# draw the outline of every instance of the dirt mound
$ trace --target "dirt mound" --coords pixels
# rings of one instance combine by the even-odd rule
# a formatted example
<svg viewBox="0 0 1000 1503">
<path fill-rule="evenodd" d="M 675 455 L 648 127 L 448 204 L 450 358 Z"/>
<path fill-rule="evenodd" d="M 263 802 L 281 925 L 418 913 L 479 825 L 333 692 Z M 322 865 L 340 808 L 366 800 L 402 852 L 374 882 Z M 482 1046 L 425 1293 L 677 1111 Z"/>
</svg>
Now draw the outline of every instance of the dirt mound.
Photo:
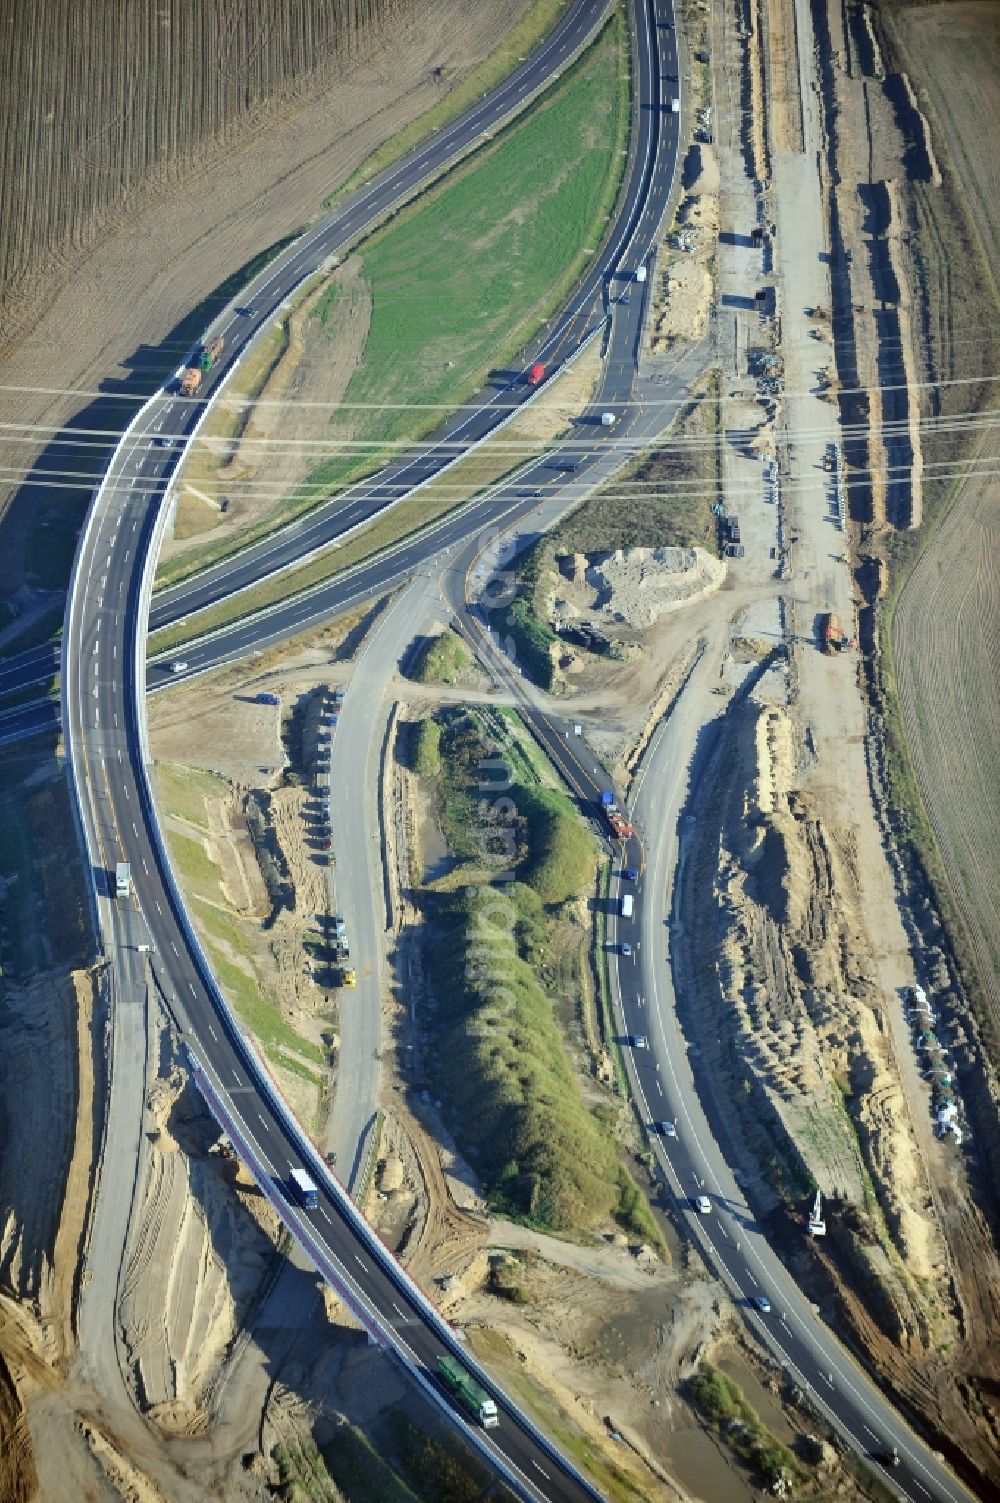
<svg viewBox="0 0 1000 1503">
<path fill-rule="evenodd" d="M 190 1433 L 202 1425 L 197 1406 L 242 1324 L 273 1257 L 279 1228 L 277 1218 L 255 1190 L 233 1193 L 233 1181 L 225 1159 L 204 1151 L 217 1132 L 181 1071 L 176 1068 L 154 1083 L 147 1097 L 148 1148 L 142 1155 L 136 1204 L 119 1292 L 118 1319 L 137 1399 L 144 1409 L 163 1416 L 173 1433 Z"/>
<path fill-rule="evenodd" d="M 559 560 L 560 574 L 555 578 L 548 604 L 550 618 L 556 621 L 599 615 L 601 622 L 614 622 L 633 629 L 649 628 L 663 615 L 704 598 L 720 586 L 726 575 L 726 565 L 699 548 L 666 547 L 620 549 L 611 554 L 573 555 Z"/>
</svg>

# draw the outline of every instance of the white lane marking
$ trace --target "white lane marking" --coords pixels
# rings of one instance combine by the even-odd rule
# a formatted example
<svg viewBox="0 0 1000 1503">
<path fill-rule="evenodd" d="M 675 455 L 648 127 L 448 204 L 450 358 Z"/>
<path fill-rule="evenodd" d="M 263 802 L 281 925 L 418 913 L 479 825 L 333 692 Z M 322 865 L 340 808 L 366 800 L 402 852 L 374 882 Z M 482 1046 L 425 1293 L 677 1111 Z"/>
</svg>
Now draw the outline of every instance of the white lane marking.
<svg viewBox="0 0 1000 1503">
<path fill-rule="evenodd" d="M 367 1266 L 362 1258 L 355 1252 L 354 1258 L 358 1265 L 367 1271 Z"/>
<path fill-rule="evenodd" d="M 162 910 L 163 911 L 158 899 L 155 899 L 155 905 L 158 912 L 162 914 Z"/>
<path fill-rule="evenodd" d="M 392 1304 L 399 1316 L 405 1319 L 406 1317 L 406 1313 L 398 1304 L 393 1301 Z"/>
<path fill-rule="evenodd" d="M 170 946 L 176 956 L 180 954 L 174 941 L 170 940 Z"/>
<path fill-rule="evenodd" d="M 133 821 L 132 826 L 134 835 L 138 840 L 139 831 L 138 833 L 137 825 Z"/>
<path fill-rule="evenodd" d="M 193 996 L 197 997 L 197 993 L 193 983 L 189 982 L 189 990 Z"/>
<path fill-rule="evenodd" d="M 878 1440 L 878 1436 L 875 1431 L 871 1429 L 871 1427 L 866 1424 L 864 1424 L 863 1428 L 873 1439 Z"/>
<path fill-rule="evenodd" d="M 123 789 L 126 799 L 126 800 L 130 801 L 130 796 L 127 784 L 123 785 Z"/>
<path fill-rule="evenodd" d="M 549 1475 L 534 1458 L 531 1458 L 532 1464 L 546 1480 L 551 1480 Z"/>
<path fill-rule="evenodd" d="M 266 1129 L 267 1124 L 261 1113 L 257 1112 L 257 1117 L 261 1124 Z"/>
<path fill-rule="evenodd" d="M 208 1026 L 209 1031 L 213 1038 L 218 1042 L 218 1038 L 216 1033 L 214 1029 L 210 1023 Z"/>
<path fill-rule="evenodd" d="M 237 1072 L 234 1069 L 232 1072 L 234 1080 L 236 1081 L 237 1085 L 241 1084 L 240 1078 Z"/>
<path fill-rule="evenodd" d="M 144 857 L 142 859 L 142 864 L 144 872 L 148 877 L 149 874 L 149 869 Z"/>
<path fill-rule="evenodd" d="M 320 1213 L 323 1217 L 328 1223 L 332 1224 L 332 1220 L 328 1212 L 325 1207 L 321 1206 L 320 1208 Z"/>
</svg>

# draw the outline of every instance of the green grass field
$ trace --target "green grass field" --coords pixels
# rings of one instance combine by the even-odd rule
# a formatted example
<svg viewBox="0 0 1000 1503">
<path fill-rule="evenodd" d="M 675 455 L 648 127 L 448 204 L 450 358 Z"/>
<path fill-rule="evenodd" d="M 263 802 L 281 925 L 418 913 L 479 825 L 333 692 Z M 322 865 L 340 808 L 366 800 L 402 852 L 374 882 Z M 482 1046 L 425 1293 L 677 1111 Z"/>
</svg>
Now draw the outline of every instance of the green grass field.
<svg viewBox="0 0 1000 1503">
<path fill-rule="evenodd" d="M 324 1060 L 321 1048 L 298 1035 L 283 1019 L 278 1009 L 260 990 L 255 980 L 226 956 L 218 946 L 206 941 L 206 949 L 215 975 L 227 999 L 272 1063 L 286 1069 L 317 1086 L 321 1084 Z M 311 1068 L 305 1061 L 311 1061 L 318 1069 Z"/>
<path fill-rule="evenodd" d="M 363 248 L 363 261 L 375 304 L 364 361 L 348 386 L 344 403 L 374 404 L 365 412 L 346 411 L 331 424 L 335 433 L 381 441 L 406 438 L 437 423 L 440 413 L 379 410 L 379 404 L 418 402 L 448 408 L 464 400 L 493 367 L 502 366 L 579 277 L 605 226 L 617 190 L 625 121 L 623 26 L 620 19 L 612 21 L 578 65 L 513 128 Z M 345 461 L 333 461 L 334 473 Z"/>
<path fill-rule="evenodd" d="M 581 59 L 519 119 L 360 247 L 374 306 L 365 354 L 330 425 L 331 440 L 350 440 L 356 447 L 330 455 L 295 493 L 254 527 L 216 539 L 184 555 L 161 572 L 163 581 L 175 582 L 309 509 L 344 485 L 379 466 L 394 449 L 435 429 L 448 411 L 474 396 L 493 368 L 503 368 L 572 290 L 600 242 L 616 199 L 625 158 L 630 98 L 627 41 L 623 19 L 616 14 Z M 406 525 L 412 530 L 426 519 L 419 511 Z M 327 573 L 345 562 L 324 560 Z M 436 497 L 437 510 L 448 510 L 447 500 Z M 325 337 L 320 319 L 314 337 Z"/>
<path fill-rule="evenodd" d="M 330 206 L 372 178 L 474 104 L 513 70 L 542 40 L 554 27 L 566 0 L 534 0 L 529 8 L 496 49 L 487 57 L 437 105 L 387 141 L 337 190 L 324 202 Z"/>
<path fill-rule="evenodd" d="M 223 798 L 228 791 L 225 780 L 212 773 L 195 768 L 166 763 L 157 763 L 156 771 L 157 802 L 161 813 L 174 816 L 204 829 L 208 828 L 205 798 Z"/>
</svg>

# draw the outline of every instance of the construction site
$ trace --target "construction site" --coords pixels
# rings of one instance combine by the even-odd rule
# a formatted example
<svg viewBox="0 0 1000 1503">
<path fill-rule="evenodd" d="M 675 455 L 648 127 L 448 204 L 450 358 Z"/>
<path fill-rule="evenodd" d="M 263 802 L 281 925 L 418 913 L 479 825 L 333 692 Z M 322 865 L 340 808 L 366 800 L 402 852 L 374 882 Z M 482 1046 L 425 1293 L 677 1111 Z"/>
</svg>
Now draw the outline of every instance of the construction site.
<svg viewBox="0 0 1000 1503">
<path fill-rule="evenodd" d="M 622 1503 L 750 1503 L 763 1495 L 872 1502 L 895 1496 L 884 1442 L 860 1456 L 756 1335 L 724 1282 L 689 1236 L 650 1137 L 676 1135 L 631 1096 L 622 1056 L 639 1044 L 616 1027 L 608 954 L 634 957 L 609 928 L 609 888 L 628 840 L 643 844 L 643 870 L 674 840 L 656 944 L 674 996 L 675 1027 L 713 1136 L 763 1233 L 809 1305 L 973 1496 L 999 1498 L 1000 1475 L 1000 985 L 996 958 L 998 664 L 992 651 L 997 484 L 991 382 L 1000 251 L 981 111 L 999 127 L 997 10 L 992 0 L 927 5 L 691 0 L 677 14 L 685 105 L 677 192 L 651 258 L 638 399 L 652 408 L 679 360 L 700 366 L 684 402 L 644 452 L 535 538 L 520 577 L 518 628 L 544 670 L 522 659 L 515 675 L 477 647 L 476 616 L 451 610 L 444 572 L 420 577 L 281 647 L 171 688 L 148 700 L 157 812 L 193 924 L 233 1013 L 318 1152 L 437 1309 L 535 1422 L 559 1436 L 605 1497 Z M 128 1061 L 110 1051 L 111 975 L 87 932 L 87 882 L 56 757 L 3 752 L 4 1007 L 0 1016 L 0 1499 L 129 1499 L 135 1503 L 508 1497 L 317 1275 L 199 1096 L 155 955 L 144 957 L 145 1012 Z M 463 756 L 501 762 L 518 799 L 487 829 L 516 874 L 513 969 L 524 964 L 545 1001 L 543 1042 L 561 1056 L 559 1085 L 602 1136 L 598 1148 L 612 1190 L 569 1232 L 550 1213 L 521 1214 L 515 1174 L 494 1173 L 487 1146 L 459 1109 L 451 992 L 465 894 L 490 862 L 465 842 L 483 803 L 459 779 Z M 167 579 L 229 528 L 266 526 L 274 498 L 303 486 L 319 407 L 341 401 L 369 340 L 374 301 L 362 256 L 326 267 L 191 457 L 161 564 Z M 376 24 L 348 70 L 351 98 L 369 91 L 372 118 L 324 118 L 326 73 L 275 94 L 273 132 L 246 120 L 200 162 L 200 196 L 251 240 L 257 151 L 273 237 L 287 229 L 289 173 L 345 182 L 371 151 L 456 87 L 533 8 L 485 18 L 449 2 L 408 24 L 394 58 Z M 88 342 L 46 368 L 45 385 L 68 391 L 98 379 L 108 357 L 101 329 L 141 294 L 129 278 L 131 231 L 106 208 L 111 233 L 77 252 Z M 560 717 L 582 761 L 599 758 L 617 788 L 598 812 L 574 806 L 529 725 L 529 710 Z M 509 431 L 532 454 L 569 432 L 598 376 L 596 345 Z M 36 387 L 36 423 L 54 421 L 56 395 L 42 396 L 43 282 L 27 279 L 5 380 Z M 529 808 L 565 838 L 558 903 L 531 896 L 541 862 Z M 135 1138 L 115 1135 L 110 1089 L 132 1088 L 142 1102 Z M 8 556 L 12 595 L 26 593 L 29 518 Z M 223 348 L 206 344 L 178 378 L 192 398 Z M 114 1310 L 98 1350 L 82 1350 L 88 1300 Z M 145 180 L 149 226 L 167 220 L 173 182 Z M 101 1176 L 132 1184 L 131 1198 L 98 1221 Z M 427 85 L 401 96 L 391 86 L 410 54 Z M 177 278 L 170 230 L 144 294 L 158 276 Z M 485 459 L 467 493 L 504 473 Z M 494 1082 L 473 1081 L 484 1118 Z M 228 270 L 221 228 L 209 253 Z"/>
</svg>

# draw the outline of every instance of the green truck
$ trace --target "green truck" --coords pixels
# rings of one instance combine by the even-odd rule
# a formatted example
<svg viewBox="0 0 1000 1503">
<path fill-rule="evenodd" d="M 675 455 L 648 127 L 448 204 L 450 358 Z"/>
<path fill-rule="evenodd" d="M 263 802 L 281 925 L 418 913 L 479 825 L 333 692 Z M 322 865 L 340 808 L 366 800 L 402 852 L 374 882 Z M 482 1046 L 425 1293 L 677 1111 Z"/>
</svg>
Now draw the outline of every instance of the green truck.
<svg viewBox="0 0 1000 1503">
<path fill-rule="evenodd" d="M 449 1356 L 443 1356 L 438 1359 L 438 1374 L 445 1385 L 485 1428 L 498 1427 L 499 1421 L 496 1403 L 479 1384 L 474 1381 L 457 1360 Z"/>
</svg>

